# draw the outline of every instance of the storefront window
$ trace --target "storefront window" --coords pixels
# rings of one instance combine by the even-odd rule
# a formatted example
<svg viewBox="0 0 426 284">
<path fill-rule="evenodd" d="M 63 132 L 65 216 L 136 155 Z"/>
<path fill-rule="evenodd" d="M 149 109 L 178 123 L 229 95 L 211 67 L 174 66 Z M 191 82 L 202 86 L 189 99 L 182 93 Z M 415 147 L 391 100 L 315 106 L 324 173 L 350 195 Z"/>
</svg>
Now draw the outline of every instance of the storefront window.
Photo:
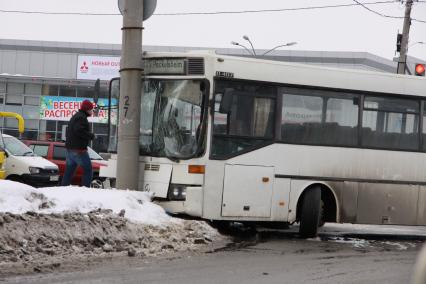
<svg viewBox="0 0 426 284">
<path fill-rule="evenodd" d="M 45 123 L 45 130 L 48 131 L 56 131 L 56 121 L 52 121 L 48 120 L 50 121 L 44 121 Z"/>
<path fill-rule="evenodd" d="M 42 85 L 38 84 L 25 84 L 25 94 L 33 95 L 37 96 L 41 95 L 42 89 Z"/>
<path fill-rule="evenodd" d="M 5 127 L 10 128 L 18 128 L 18 120 L 14 118 L 5 118 Z"/>
<path fill-rule="evenodd" d="M 59 95 L 59 96 L 72 97 L 76 97 L 76 87 L 72 86 L 60 86 Z"/>
<path fill-rule="evenodd" d="M 38 106 L 24 106 L 22 112 L 25 119 L 39 119 L 40 117 L 40 107 Z"/>
<path fill-rule="evenodd" d="M 30 131 L 26 130 L 22 135 L 22 139 L 27 140 L 37 140 L 38 132 L 36 131 Z"/>
<path fill-rule="evenodd" d="M 24 84 L 22 83 L 8 83 L 7 86 L 7 93 L 10 94 L 20 94 L 20 95 L 24 94 Z"/>
<path fill-rule="evenodd" d="M 69 122 L 67 121 L 58 121 L 57 132 L 65 132 Z"/>
<path fill-rule="evenodd" d="M 3 134 L 5 134 L 10 135 L 15 137 L 19 137 L 19 133 L 18 129 L 15 129 L 5 128 L 2 130 Z"/>
<path fill-rule="evenodd" d="M 24 96 L 24 105 L 37 106 L 41 105 L 40 104 L 40 97 L 38 96 Z"/>
<path fill-rule="evenodd" d="M 93 128 L 95 133 L 98 134 L 106 134 L 104 135 L 108 134 L 108 124 L 100 123 L 93 123 Z"/>
<path fill-rule="evenodd" d="M 40 131 L 39 136 L 39 140 L 44 141 L 54 141 L 55 137 L 55 132 L 44 132 Z"/>
<path fill-rule="evenodd" d="M 42 95 L 45 96 L 58 96 L 59 88 L 60 87 L 56 85 L 44 84 L 42 88 Z"/>
<path fill-rule="evenodd" d="M 101 88 L 100 95 L 99 97 L 102 98 L 108 98 L 109 94 L 108 88 Z"/>
<path fill-rule="evenodd" d="M 6 82 L 0 82 L 0 93 L 6 93 Z"/>
<path fill-rule="evenodd" d="M 36 130 L 38 129 L 39 121 L 40 120 L 32 119 L 26 119 L 25 122 L 25 129 L 36 129 Z"/>
<path fill-rule="evenodd" d="M 96 137 L 92 142 L 92 147 L 98 152 L 107 152 L 108 150 L 108 136 L 106 135 L 96 135 Z M 95 132 L 96 134 L 98 133 L 96 132 Z"/>
<path fill-rule="evenodd" d="M 13 105 L 22 105 L 22 101 L 23 95 L 21 94 L 14 94 L 8 93 L 6 96 L 6 104 Z"/>
<path fill-rule="evenodd" d="M 78 87 L 77 92 L 77 97 L 92 98 L 94 95 L 94 87 L 92 86 L 80 86 L 82 87 Z"/>
<path fill-rule="evenodd" d="M 63 136 L 62 132 L 57 132 L 55 136 L 55 141 L 65 141 L 66 139 L 67 138 Z"/>
</svg>

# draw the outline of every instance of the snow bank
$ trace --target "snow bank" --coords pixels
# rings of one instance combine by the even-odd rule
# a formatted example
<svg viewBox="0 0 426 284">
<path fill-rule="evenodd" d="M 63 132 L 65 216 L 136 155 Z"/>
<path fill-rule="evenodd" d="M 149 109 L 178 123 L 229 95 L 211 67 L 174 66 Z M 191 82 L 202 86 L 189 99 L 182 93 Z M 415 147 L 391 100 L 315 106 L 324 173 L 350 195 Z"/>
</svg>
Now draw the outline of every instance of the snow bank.
<svg viewBox="0 0 426 284">
<path fill-rule="evenodd" d="M 113 213 L 118 214 L 124 210 L 125 216 L 129 220 L 134 222 L 152 225 L 165 225 L 171 223 L 181 222 L 180 221 L 167 215 L 161 207 L 150 202 L 150 197 L 148 193 L 136 191 L 109 189 L 97 189 L 72 186 L 66 187 L 36 188 L 23 184 L 11 181 L 3 180 L 0 183 L 0 212 L 9 212 L 15 214 L 22 214 L 28 211 L 47 214 L 54 213 L 81 213 L 85 214 L 100 209 L 112 210 Z"/>
<path fill-rule="evenodd" d="M 152 203 L 148 193 L 124 190 L 96 189 L 77 187 L 57 187 L 37 189 L 26 185 L 10 181 L 0 181 L 0 278 L 4 275 L 35 272 L 46 272 L 56 269 L 66 263 L 71 262 L 79 263 L 92 259 L 115 256 L 144 257 L 151 257 L 191 251 L 201 251 L 217 244 L 228 241 L 227 237 L 222 237 L 218 232 L 203 221 L 183 220 L 168 216 L 162 208 Z"/>
</svg>

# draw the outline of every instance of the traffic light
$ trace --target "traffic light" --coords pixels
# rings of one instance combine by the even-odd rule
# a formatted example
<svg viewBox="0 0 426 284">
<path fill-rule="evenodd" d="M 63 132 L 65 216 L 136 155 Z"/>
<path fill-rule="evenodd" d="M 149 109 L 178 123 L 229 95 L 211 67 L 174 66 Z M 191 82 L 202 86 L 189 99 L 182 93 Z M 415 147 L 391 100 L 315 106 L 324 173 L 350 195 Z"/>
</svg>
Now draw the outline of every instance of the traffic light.
<svg viewBox="0 0 426 284">
<path fill-rule="evenodd" d="M 416 64 L 415 67 L 415 75 L 418 76 L 425 76 L 425 64 Z"/>
<path fill-rule="evenodd" d="M 402 36 L 403 35 L 398 33 L 397 35 L 396 50 L 398 52 L 402 51 L 401 50 Z"/>
</svg>

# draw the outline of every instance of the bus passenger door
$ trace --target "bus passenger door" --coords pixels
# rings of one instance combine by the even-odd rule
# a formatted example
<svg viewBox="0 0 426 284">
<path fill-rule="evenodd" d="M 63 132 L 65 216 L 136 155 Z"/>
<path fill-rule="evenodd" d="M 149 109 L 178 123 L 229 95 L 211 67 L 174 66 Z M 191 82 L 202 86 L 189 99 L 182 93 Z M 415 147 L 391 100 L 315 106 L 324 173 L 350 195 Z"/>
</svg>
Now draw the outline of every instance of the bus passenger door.
<svg viewBox="0 0 426 284">
<path fill-rule="evenodd" d="M 222 216 L 227 217 L 271 217 L 271 201 L 273 189 L 274 175 L 274 167 L 257 166 L 235 165 L 227 165 L 225 167 L 224 186 L 223 190 L 222 209 Z"/>
</svg>

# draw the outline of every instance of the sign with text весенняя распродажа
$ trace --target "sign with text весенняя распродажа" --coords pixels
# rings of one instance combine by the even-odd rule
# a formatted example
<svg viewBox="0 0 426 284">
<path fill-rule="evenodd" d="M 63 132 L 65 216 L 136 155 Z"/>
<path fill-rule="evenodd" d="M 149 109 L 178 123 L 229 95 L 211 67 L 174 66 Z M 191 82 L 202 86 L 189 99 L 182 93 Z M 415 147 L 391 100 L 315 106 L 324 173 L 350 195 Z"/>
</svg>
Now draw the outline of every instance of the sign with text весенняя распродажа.
<svg viewBox="0 0 426 284">
<path fill-rule="evenodd" d="M 47 120 L 68 121 L 80 108 L 82 101 L 87 99 L 91 101 L 93 100 L 89 98 L 66 97 L 56 96 L 41 96 L 40 119 Z M 89 122 L 100 123 L 108 123 L 108 99 L 104 99 L 100 98 L 97 104 L 100 108 L 96 117 L 93 116 L 88 118 Z M 115 121 L 116 112 L 114 107 L 113 110 L 111 113 L 111 121 Z M 117 99 L 112 99 L 112 105 L 115 106 L 117 103 Z M 93 107 L 96 107 L 95 103 Z"/>
</svg>

